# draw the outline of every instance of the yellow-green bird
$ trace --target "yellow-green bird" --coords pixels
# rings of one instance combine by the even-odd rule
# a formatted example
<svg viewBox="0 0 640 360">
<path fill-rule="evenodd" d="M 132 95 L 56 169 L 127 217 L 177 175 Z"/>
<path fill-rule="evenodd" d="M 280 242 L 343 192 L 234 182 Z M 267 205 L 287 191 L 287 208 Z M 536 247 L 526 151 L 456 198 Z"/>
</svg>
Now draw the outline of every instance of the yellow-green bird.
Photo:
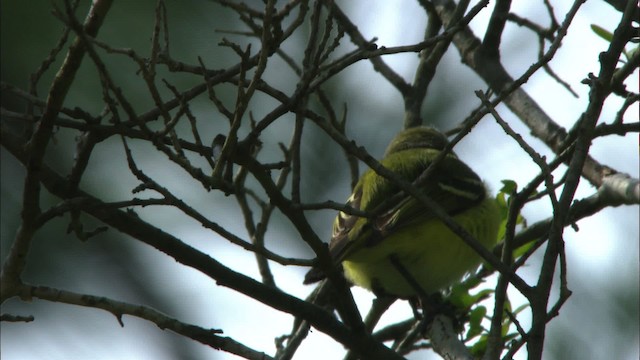
<svg viewBox="0 0 640 360">
<path fill-rule="evenodd" d="M 329 247 L 332 258 L 343 267 L 345 277 L 354 284 L 373 291 L 377 295 L 387 295 L 406 298 L 435 293 L 450 286 L 481 264 L 481 257 L 466 244 L 421 202 L 406 194 L 380 211 L 379 206 L 401 190 L 397 185 L 369 169 L 362 175 L 347 202 L 348 206 L 370 213 L 375 209 L 378 216 L 366 218 L 340 212 L 334 221 L 332 238 Z M 500 217 L 498 208 L 479 176 L 451 151 L 437 164 L 435 170 L 419 188 L 430 198 L 439 204 L 452 218 L 484 246 L 489 248 L 496 244 Z M 405 180 L 413 182 L 429 167 L 448 142 L 447 138 L 436 130 L 426 127 L 414 127 L 400 132 L 390 143 L 381 162 L 384 167 L 394 172 Z M 313 268 L 305 277 L 306 284 L 321 280 L 325 276 L 319 268 Z"/>
</svg>

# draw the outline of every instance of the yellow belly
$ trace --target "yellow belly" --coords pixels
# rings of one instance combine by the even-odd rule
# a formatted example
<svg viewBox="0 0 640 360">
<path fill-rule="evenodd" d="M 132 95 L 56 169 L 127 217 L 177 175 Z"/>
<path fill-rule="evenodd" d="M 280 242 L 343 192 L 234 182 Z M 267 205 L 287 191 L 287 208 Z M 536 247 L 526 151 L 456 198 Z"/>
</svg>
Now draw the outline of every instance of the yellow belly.
<svg viewBox="0 0 640 360">
<path fill-rule="evenodd" d="M 408 297 L 416 295 L 416 291 L 390 261 L 390 255 L 394 255 L 427 295 L 448 287 L 462 278 L 465 274 L 476 269 L 481 262 L 481 258 L 443 223 L 438 220 L 430 220 L 424 223 L 406 226 L 374 246 L 359 249 L 344 259 L 343 264 L 345 275 L 354 284 L 373 291 L 380 291 L 401 297 Z M 484 246 L 490 248 L 497 243 L 497 235 L 500 219 L 499 212 L 494 199 L 486 199 L 479 207 L 452 217 Z"/>
</svg>

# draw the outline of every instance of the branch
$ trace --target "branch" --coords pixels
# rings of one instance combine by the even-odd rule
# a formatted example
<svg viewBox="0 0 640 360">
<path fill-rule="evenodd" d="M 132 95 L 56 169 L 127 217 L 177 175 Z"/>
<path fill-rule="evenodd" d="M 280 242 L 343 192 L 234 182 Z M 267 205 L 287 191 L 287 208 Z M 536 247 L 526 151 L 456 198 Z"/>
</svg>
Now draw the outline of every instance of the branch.
<svg viewBox="0 0 640 360">
<path fill-rule="evenodd" d="M 372 50 L 372 45 L 375 50 L 375 44 L 371 41 L 367 41 L 362 35 L 355 24 L 351 21 L 334 2 L 330 1 L 327 5 L 331 12 L 344 29 L 346 33 L 350 36 L 351 41 L 359 48 L 363 50 Z M 410 85 L 406 83 L 406 81 L 392 69 L 379 57 L 371 57 L 370 60 L 375 70 L 381 74 L 403 95 L 407 93 L 410 89 Z"/>
<path fill-rule="evenodd" d="M 247 359 L 260 360 L 264 359 L 268 360 L 273 358 L 262 352 L 256 351 L 229 337 L 218 336 L 224 331 L 217 329 L 206 329 L 190 324 L 184 323 L 149 307 L 127 303 L 108 298 L 76 293 L 43 286 L 22 285 L 19 292 L 22 300 L 30 301 L 33 297 L 53 302 L 70 304 L 105 310 L 114 315 L 120 325 L 124 327 L 122 316 L 128 315 L 149 321 L 162 330 L 170 330 L 176 333 L 210 346 L 215 349 L 225 351 Z"/>
<path fill-rule="evenodd" d="M 459 338 L 453 327 L 452 321 L 450 318 L 443 315 L 437 315 L 433 320 L 433 322 L 429 330 L 429 338 L 434 350 L 439 354 L 443 355 L 444 358 L 449 360 L 470 360 L 475 359 L 468 349 L 465 345 Z"/>
<path fill-rule="evenodd" d="M 85 49 L 79 36 L 77 37 L 70 46 L 62 65 L 49 89 L 46 106 L 35 131 L 28 144 L 29 152 L 25 161 L 27 170 L 23 193 L 22 223 L 2 268 L 0 278 L 1 302 L 14 294 L 20 281 L 20 276 L 26 264 L 26 258 L 35 229 L 33 224 L 40 212 L 40 180 L 43 159 L 47 146 L 52 134 L 55 121 L 73 81 L 76 72 L 80 66 L 85 53 Z M 83 25 L 84 31 L 92 36 L 96 35 L 111 5 L 112 0 L 95 0 L 92 5 Z"/>
<path fill-rule="evenodd" d="M 480 41 L 467 26 L 454 36 L 454 43 L 462 56 L 464 63 L 474 70 L 481 77 L 495 90 L 500 93 L 500 97 L 511 111 L 531 129 L 532 134 L 540 139 L 557 154 L 563 151 L 569 138 L 567 131 L 550 118 L 545 112 L 520 86 L 528 80 L 530 76 L 552 59 L 559 47 L 567 32 L 568 28 L 583 1 L 576 1 L 566 16 L 554 41 L 545 55 L 541 57 L 539 61 L 533 64 L 521 77 L 515 80 L 511 77 L 498 59 L 484 56 Z M 596 187 L 601 185 L 604 177 L 617 171 L 607 166 L 600 164 L 588 154 L 582 173 L 584 177 Z M 445 25 L 449 24 L 452 20 L 454 5 L 451 0 L 434 0 L 437 10 Z"/>
<path fill-rule="evenodd" d="M 370 359 L 402 359 L 398 355 L 362 331 L 354 331 L 336 320 L 333 316 L 320 307 L 306 302 L 230 269 L 209 256 L 184 243 L 173 236 L 145 222 L 136 216 L 126 212 L 102 206 L 92 206 L 85 209 L 88 214 L 108 225 L 138 240 L 151 246 L 175 259 L 179 263 L 197 270 L 215 280 L 217 284 L 233 289 L 273 308 L 306 320 L 314 327 L 330 336 L 338 342 Z M 47 166 L 41 165 L 40 180 L 47 190 L 60 198 L 66 195 L 66 180 Z M 2 129 L 2 145 L 24 164 L 28 159 L 23 150 L 22 143 Z M 94 197 L 79 190 L 77 196 L 82 197 L 98 205 L 103 203 Z M 3 296 L 8 298 L 17 294 L 15 292 Z"/>
</svg>

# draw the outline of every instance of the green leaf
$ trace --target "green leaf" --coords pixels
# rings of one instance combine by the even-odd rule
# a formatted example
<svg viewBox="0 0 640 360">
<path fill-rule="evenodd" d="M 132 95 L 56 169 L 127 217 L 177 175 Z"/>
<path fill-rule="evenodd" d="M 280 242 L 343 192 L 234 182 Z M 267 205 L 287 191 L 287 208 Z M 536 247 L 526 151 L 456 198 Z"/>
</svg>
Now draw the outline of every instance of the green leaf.
<svg viewBox="0 0 640 360">
<path fill-rule="evenodd" d="M 472 306 L 474 302 L 472 297 L 469 293 L 467 288 L 464 283 L 460 283 L 462 284 L 455 285 L 452 289 L 448 299 L 456 308 L 461 309 L 468 309 Z"/>
<path fill-rule="evenodd" d="M 517 191 L 517 184 L 515 181 L 506 179 L 508 180 L 502 180 L 503 186 L 500 190 L 500 192 L 511 195 Z"/>
<path fill-rule="evenodd" d="M 498 241 L 504 239 L 506 232 L 506 219 L 505 219 L 501 221 L 501 222 L 498 229 L 498 236 L 497 234 Z"/>
<path fill-rule="evenodd" d="M 529 304 L 524 304 L 515 309 L 512 313 L 514 316 L 518 314 L 524 310 L 529 308 L 530 307 Z"/>
<path fill-rule="evenodd" d="M 517 259 L 531 249 L 533 246 L 537 241 L 537 239 L 535 239 L 519 247 L 512 252 L 512 255 L 513 259 Z"/>
<path fill-rule="evenodd" d="M 478 306 L 469 313 L 469 323 L 468 321 L 469 329 L 467 332 L 466 337 L 467 341 L 477 336 L 481 335 L 484 330 L 482 326 L 482 321 L 486 315 L 487 311 L 486 307 L 482 306 Z"/>
<path fill-rule="evenodd" d="M 505 193 L 501 192 L 499 192 L 496 196 L 496 201 L 498 205 L 501 210 L 506 209 L 508 209 L 508 205 Z"/>
<path fill-rule="evenodd" d="M 593 24 L 591 26 L 592 31 L 600 37 L 609 42 L 611 42 L 613 38 L 613 34 L 607 30 L 597 25 Z"/>
<path fill-rule="evenodd" d="M 460 309 L 470 309 L 474 305 L 488 298 L 494 291 L 490 289 L 485 289 L 478 292 L 477 294 L 473 295 L 469 293 L 469 290 L 476 287 L 482 281 L 477 280 L 473 281 L 467 281 L 453 286 L 450 294 L 447 298 L 453 305 Z M 470 278 L 470 280 L 474 278 Z"/>
<path fill-rule="evenodd" d="M 475 358 L 481 358 L 484 353 L 485 353 L 487 345 L 488 337 L 487 335 L 483 335 L 471 348 L 470 350 L 472 354 Z"/>
</svg>

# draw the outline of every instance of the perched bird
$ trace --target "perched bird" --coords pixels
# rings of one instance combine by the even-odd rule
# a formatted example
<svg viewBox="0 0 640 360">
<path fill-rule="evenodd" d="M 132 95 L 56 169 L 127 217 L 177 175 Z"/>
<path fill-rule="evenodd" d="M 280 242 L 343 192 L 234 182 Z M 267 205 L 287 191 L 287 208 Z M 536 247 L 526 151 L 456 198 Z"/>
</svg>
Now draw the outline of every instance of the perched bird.
<svg viewBox="0 0 640 360">
<path fill-rule="evenodd" d="M 360 178 L 347 202 L 348 206 L 375 216 L 361 217 L 340 212 L 334 221 L 332 238 L 329 247 L 330 253 L 335 262 L 342 265 L 345 277 L 354 284 L 372 291 L 378 296 L 387 295 L 403 298 L 414 298 L 439 292 L 455 283 L 481 263 L 481 257 L 465 243 L 424 204 L 405 193 L 395 201 L 388 201 L 401 190 L 396 184 L 369 169 Z M 500 217 L 496 203 L 477 174 L 456 156 L 453 152 L 449 152 L 437 165 L 425 182 L 416 185 L 424 194 L 437 203 L 460 225 L 483 245 L 488 248 L 496 244 Z M 407 181 L 414 182 L 432 163 L 448 143 L 447 137 L 435 130 L 427 127 L 414 127 L 400 132 L 390 143 L 380 164 Z M 305 277 L 305 285 L 324 279 L 324 273 L 318 268 L 313 268 Z"/>
</svg>

